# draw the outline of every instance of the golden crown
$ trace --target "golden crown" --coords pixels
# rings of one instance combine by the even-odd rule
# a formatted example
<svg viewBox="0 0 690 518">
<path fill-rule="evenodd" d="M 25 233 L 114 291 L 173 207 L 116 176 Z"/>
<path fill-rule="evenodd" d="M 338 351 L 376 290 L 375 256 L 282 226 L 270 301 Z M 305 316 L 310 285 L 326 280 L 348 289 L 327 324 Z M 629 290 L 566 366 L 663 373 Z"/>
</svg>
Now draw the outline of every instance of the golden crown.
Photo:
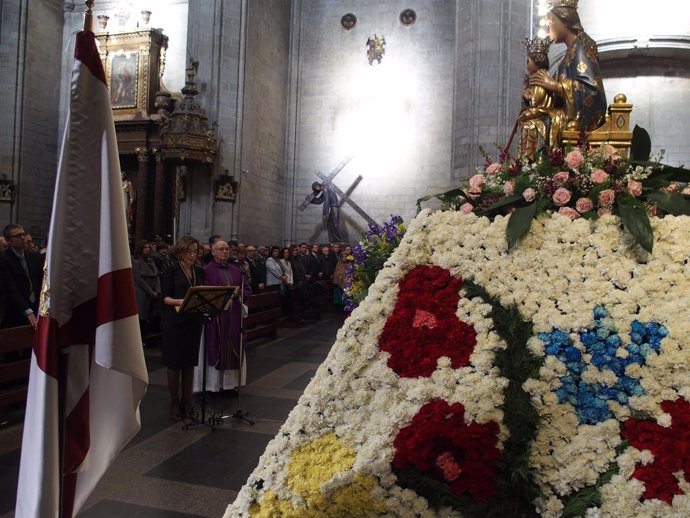
<svg viewBox="0 0 690 518">
<path fill-rule="evenodd" d="M 569 7 L 577 9 L 578 5 L 578 0 L 550 0 L 548 3 L 548 9 L 552 9 L 556 7 Z"/>
<path fill-rule="evenodd" d="M 547 57 L 548 55 L 551 42 L 549 38 L 542 38 L 536 37 L 533 39 L 524 38 L 523 44 L 527 50 L 527 55 L 534 58 L 536 56 Z"/>
</svg>

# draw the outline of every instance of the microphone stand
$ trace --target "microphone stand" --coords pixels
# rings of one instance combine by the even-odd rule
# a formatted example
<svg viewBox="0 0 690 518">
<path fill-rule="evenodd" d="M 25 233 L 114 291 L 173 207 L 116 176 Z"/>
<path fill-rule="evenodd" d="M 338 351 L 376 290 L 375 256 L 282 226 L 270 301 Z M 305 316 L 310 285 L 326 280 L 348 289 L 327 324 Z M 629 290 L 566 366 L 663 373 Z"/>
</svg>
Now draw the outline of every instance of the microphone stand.
<svg viewBox="0 0 690 518">
<path fill-rule="evenodd" d="M 195 412 L 194 416 L 188 423 L 185 419 L 182 429 L 188 431 L 191 427 L 202 426 L 208 426 L 213 430 L 218 425 L 222 424 L 222 417 L 213 412 L 207 422 L 206 417 L 206 413 L 207 353 L 205 341 L 204 339 L 201 344 L 202 350 L 202 381 L 201 404 L 200 415 Z M 224 308 L 232 297 L 232 292 L 228 291 L 222 295 L 221 304 L 217 307 L 206 297 L 201 293 L 194 293 L 193 298 L 199 303 L 198 307 L 204 309 L 196 311 L 202 318 L 205 324 L 212 322 L 215 317 L 219 316 Z"/>
<path fill-rule="evenodd" d="M 241 276 L 240 291 L 239 297 L 240 305 L 240 328 L 239 351 L 239 366 L 238 375 L 237 398 L 237 406 L 234 413 L 229 416 L 232 418 L 242 420 L 254 426 L 255 421 L 248 417 L 249 412 L 242 410 L 241 406 L 242 378 L 245 354 L 244 353 L 244 344 L 245 318 L 243 314 L 244 302 L 244 290 L 246 279 L 245 270 L 240 262 L 239 267 Z"/>
<path fill-rule="evenodd" d="M 194 426 L 208 426 L 213 430 L 216 425 L 222 424 L 222 417 L 216 417 L 216 412 L 212 412 L 207 423 L 206 418 L 206 405 L 207 397 L 206 393 L 207 381 L 207 351 L 205 341 L 205 325 L 211 323 L 216 315 L 210 312 L 205 312 L 201 314 L 204 324 L 201 344 L 202 350 L 202 385 L 200 411 L 200 415 L 195 413 L 194 417 L 191 418 L 190 422 L 184 422 L 182 429 L 187 430 Z"/>
</svg>

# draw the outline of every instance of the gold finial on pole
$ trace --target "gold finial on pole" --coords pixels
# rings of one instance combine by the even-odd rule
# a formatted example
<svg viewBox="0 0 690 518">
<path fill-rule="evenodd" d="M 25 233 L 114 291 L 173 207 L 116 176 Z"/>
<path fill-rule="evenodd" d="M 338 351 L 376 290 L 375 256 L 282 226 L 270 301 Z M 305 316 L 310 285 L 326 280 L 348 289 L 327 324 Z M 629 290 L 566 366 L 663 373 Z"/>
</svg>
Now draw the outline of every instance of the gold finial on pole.
<svg viewBox="0 0 690 518">
<path fill-rule="evenodd" d="M 84 30 L 87 31 L 93 32 L 93 15 L 92 8 L 95 0 L 85 0 L 86 8 L 84 23 Z"/>
</svg>

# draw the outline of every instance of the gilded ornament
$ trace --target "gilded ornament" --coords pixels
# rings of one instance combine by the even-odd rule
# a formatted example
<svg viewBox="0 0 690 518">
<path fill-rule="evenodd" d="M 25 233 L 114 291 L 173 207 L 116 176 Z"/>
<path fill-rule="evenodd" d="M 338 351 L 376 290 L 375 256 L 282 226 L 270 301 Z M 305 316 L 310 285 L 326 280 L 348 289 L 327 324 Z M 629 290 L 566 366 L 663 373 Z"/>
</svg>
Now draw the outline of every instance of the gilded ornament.
<svg viewBox="0 0 690 518">
<path fill-rule="evenodd" d="M 44 280 L 42 286 L 40 294 L 39 313 L 40 317 L 50 317 L 50 304 L 49 306 L 50 298 L 50 287 L 48 279 L 48 260 L 46 259 L 43 269 L 43 276 Z"/>
<path fill-rule="evenodd" d="M 582 61 L 580 61 L 577 66 L 577 70 L 580 74 L 584 74 L 587 70 L 587 65 Z"/>
</svg>

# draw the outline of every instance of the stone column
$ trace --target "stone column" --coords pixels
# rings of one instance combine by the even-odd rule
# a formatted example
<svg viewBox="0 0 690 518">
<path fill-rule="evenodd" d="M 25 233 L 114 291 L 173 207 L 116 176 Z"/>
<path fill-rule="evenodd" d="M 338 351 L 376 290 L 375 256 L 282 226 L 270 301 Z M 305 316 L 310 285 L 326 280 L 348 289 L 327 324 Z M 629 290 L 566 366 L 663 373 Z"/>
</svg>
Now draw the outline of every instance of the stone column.
<svg viewBox="0 0 690 518">
<path fill-rule="evenodd" d="M 166 209 L 169 205 L 166 199 L 166 182 L 166 164 L 161 155 L 160 150 L 154 150 L 155 164 L 153 205 L 153 214 L 151 230 L 164 236 L 169 231 L 166 227 L 166 216 L 165 218 Z"/>
<path fill-rule="evenodd" d="M 133 227 L 135 242 L 146 237 L 146 222 L 147 218 L 146 209 L 149 189 L 148 182 L 148 172 L 150 157 L 150 152 L 149 148 L 137 148 L 138 171 L 136 179 L 132 179 L 137 190 L 135 219 Z"/>
</svg>

